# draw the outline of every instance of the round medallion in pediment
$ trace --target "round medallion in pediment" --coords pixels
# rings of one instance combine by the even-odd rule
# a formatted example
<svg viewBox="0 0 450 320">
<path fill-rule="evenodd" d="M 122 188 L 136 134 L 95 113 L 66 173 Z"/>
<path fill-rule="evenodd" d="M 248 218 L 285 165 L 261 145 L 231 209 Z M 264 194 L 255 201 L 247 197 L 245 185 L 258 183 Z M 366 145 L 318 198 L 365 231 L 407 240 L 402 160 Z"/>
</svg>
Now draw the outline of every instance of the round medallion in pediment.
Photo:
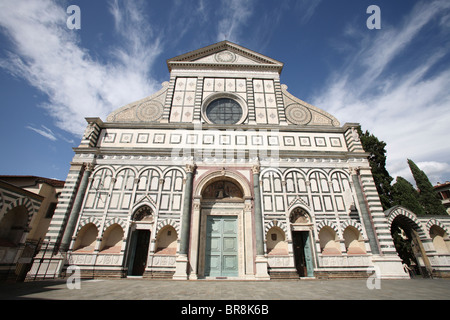
<svg viewBox="0 0 450 320">
<path fill-rule="evenodd" d="M 215 55 L 215 59 L 217 62 L 226 63 L 230 63 L 235 61 L 236 60 L 236 56 L 234 53 L 227 51 L 224 51 L 220 52 Z"/>
<path fill-rule="evenodd" d="M 163 106 L 157 102 L 155 101 L 149 101 L 143 103 L 138 106 L 136 110 L 136 114 L 137 118 L 141 121 L 151 122 L 156 121 L 162 117 L 163 111 Z"/>
<path fill-rule="evenodd" d="M 312 115 L 310 111 L 305 107 L 299 104 L 292 104 L 286 107 L 286 117 L 291 123 L 299 125 L 304 125 L 308 124 L 311 120 L 312 119 Z"/>
</svg>

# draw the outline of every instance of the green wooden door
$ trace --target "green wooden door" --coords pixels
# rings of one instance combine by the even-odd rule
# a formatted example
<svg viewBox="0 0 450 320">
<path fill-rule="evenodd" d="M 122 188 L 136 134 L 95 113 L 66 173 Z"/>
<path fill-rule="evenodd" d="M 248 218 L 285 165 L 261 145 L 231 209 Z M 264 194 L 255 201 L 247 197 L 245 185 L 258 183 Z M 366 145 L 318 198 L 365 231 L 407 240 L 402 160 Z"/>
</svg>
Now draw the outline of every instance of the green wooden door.
<svg viewBox="0 0 450 320">
<path fill-rule="evenodd" d="M 205 276 L 220 277 L 238 276 L 238 250 L 237 227 L 237 218 L 232 216 L 208 216 L 207 219 L 205 261 Z"/>
</svg>

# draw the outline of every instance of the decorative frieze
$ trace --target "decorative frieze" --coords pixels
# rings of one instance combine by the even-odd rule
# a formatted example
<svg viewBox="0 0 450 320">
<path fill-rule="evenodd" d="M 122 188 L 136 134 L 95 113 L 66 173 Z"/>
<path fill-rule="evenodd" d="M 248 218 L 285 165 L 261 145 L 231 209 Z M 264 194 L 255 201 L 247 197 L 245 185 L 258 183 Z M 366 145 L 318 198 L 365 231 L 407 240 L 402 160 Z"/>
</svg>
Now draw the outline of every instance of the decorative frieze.
<svg viewBox="0 0 450 320">
<path fill-rule="evenodd" d="M 276 151 L 279 153 L 285 151 L 327 151 L 344 152 L 348 151 L 345 142 L 344 134 L 338 133 L 289 132 L 271 129 L 254 131 L 250 129 L 242 130 L 231 129 L 226 131 L 209 129 L 204 131 L 200 125 L 192 130 L 178 129 L 103 129 L 100 136 L 99 147 L 112 147 L 127 148 L 136 150 L 143 149 L 149 150 L 154 149 L 155 151 L 164 148 L 170 153 L 174 154 L 181 153 L 184 149 L 194 150 L 199 153 L 202 150 L 209 150 L 213 147 L 231 151 L 260 150 L 262 154 L 266 149 L 270 152 Z"/>
<path fill-rule="evenodd" d="M 69 257 L 69 265 L 76 265 L 80 266 L 85 265 L 94 265 L 117 266 L 122 264 L 123 255 L 121 254 L 82 254 L 72 253 Z"/>
<path fill-rule="evenodd" d="M 162 255 L 158 255 L 154 254 L 152 260 L 152 266 L 155 267 L 175 267 L 176 260 L 176 256 Z"/>
<path fill-rule="evenodd" d="M 286 267 L 294 268 L 294 257 L 291 255 L 284 256 L 278 255 L 268 255 L 268 266 L 271 268 L 288 268 Z"/>
<path fill-rule="evenodd" d="M 328 256 L 319 254 L 318 257 L 319 266 L 322 267 L 366 267 L 371 266 L 371 260 L 370 256 L 366 255 L 332 255 Z"/>
</svg>

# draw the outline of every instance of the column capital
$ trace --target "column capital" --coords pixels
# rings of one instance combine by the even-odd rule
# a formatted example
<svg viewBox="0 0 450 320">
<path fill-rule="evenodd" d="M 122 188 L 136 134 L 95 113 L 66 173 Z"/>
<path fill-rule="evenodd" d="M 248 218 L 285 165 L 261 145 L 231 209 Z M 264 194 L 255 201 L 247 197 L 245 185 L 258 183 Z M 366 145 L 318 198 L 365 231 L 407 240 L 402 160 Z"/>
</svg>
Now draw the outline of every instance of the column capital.
<svg viewBox="0 0 450 320">
<path fill-rule="evenodd" d="M 358 175 L 359 171 L 360 171 L 361 167 L 357 166 L 358 167 L 350 167 L 349 166 L 348 171 L 351 176 L 354 175 Z"/>
<path fill-rule="evenodd" d="M 86 171 L 93 171 L 95 166 L 95 164 L 91 163 L 83 163 L 84 166 Z"/>
<path fill-rule="evenodd" d="M 256 164 L 252 166 L 252 170 L 253 174 L 259 174 L 260 172 L 260 167 L 259 163 L 257 164 Z"/>
<path fill-rule="evenodd" d="M 189 163 L 188 162 L 185 166 L 185 169 L 186 173 L 194 173 L 194 172 L 196 168 L 196 164 L 193 162 Z"/>
</svg>

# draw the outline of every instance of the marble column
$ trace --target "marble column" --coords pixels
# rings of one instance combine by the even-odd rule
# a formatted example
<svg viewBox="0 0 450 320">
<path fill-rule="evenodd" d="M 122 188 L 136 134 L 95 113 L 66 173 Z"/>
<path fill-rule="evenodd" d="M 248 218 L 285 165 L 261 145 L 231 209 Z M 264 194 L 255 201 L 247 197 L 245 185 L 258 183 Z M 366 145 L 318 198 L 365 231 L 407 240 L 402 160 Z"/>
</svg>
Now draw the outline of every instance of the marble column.
<svg viewBox="0 0 450 320">
<path fill-rule="evenodd" d="M 254 213 L 255 229 L 256 251 L 256 259 L 255 263 L 256 267 L 256 271 L 255 278 L 261 280 L 269 280 L 270 278 L 268 274 L 267 265 L 267 258 L 264 254 L 264 229 L 261 204 L 260 181 L 259 177 L 260 175 L 260 168 L 259 164 L 253 166 L 252 170 L 253 172 L 254 196 Z"/>
<path fill-rule="evenodd" d="M 61 242 L 60 249 L 65 252 L 68 251 L 76 226 L 80 212 L 82 204 L 88 185 L 90 176 L 93 170 L 94 165 L 90 163 L 84 164 L 85 168 L 77 193 L 71 212 L 69 216 L 68 220 L 63 237 Z"/>
<path fill-rule="evenodd" d="M 175 273 L 172 279 L 179 280 L 188 280 L 187 268 L 188 270 L 188 255 L 189 245 L 190 231 L 191 217 L 192 197 L 193 179 L 195 168 L 195 164 L 191 164 L 187 164 L 185 169 L 186 171 L 186 179 L 184 195 L 183 212 L 181 224 L 180 239 L 180 245 L 179 252 L 178 256 L 176 260 L 176 268 Z"/>
<path fill-rule="evenodd" d="M 380 252 L 374 228 L 366 199 L 365 198 L 360 181 L 359 170 L 355 169 L 356 170 L 351 170 L 351 179 L 352 185 L 355 190 L 357 199 L 361 212 L 362 219 L 369 242 L 371 249 L 372 254 L 380 254 Z"/>
</svg>

